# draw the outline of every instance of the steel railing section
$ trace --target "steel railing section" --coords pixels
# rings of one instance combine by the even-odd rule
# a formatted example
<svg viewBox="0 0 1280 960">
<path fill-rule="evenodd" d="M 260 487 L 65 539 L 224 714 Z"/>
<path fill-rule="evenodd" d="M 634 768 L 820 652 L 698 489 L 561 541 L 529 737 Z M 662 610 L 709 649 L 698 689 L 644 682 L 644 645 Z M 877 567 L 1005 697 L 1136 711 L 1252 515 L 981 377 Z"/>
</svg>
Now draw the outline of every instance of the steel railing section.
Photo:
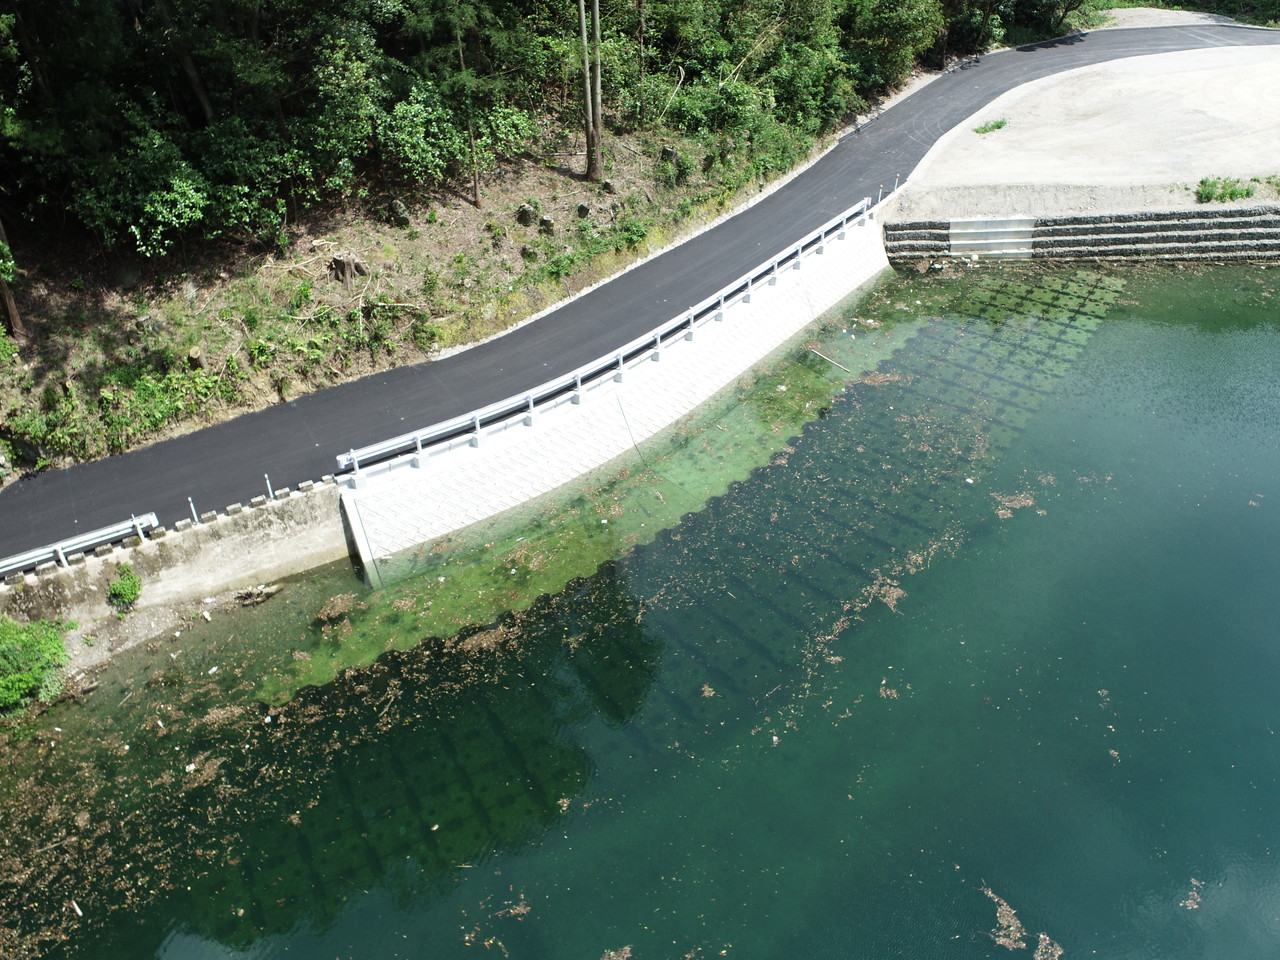
<svg viewBox="0 0 1280 960">
<path fill-rule="evenodd" d="M 69 565 L 68 555 L 120 540 L 132 534 L 141 537 L 144 531 L 158 526 L 158 520 L 154 512 L 139 516 L 133 516 L 128 520 L 20 554 L 0 559 L 0 577 L 15 572 L 24 572 L 46 562 L 55 561 L 64 567 Z"/>
<path fill-rule="evenodd" d="M 868 214 L 873 205 L 869 196 L 776 255 L 685 311 L 616 350 L 569 373 L 547 381 L 533 388 L 468 413 L 370 445 L 337 454 L 338 471 L 361 468 L 401 454 L 423 451 L 427 447 L 469 436 L 478 438 L 483 428 L 514 418 L 531 418 L 538 406 L 568 394 L 579 395 L 586 385 L 608 377 L 620 378 L 628 361 L 660 351 L 663 344 L 684 335 L 691 336 L 694 326 L 714 315 L 722 316 L 725 307 L 748 298 L 754 286 L 775 280 L 780 269 L 793 264 L 798 266 L 801 257 L 819 249 L 829 237 L 845 230 L 850 222 Z"/>
</svg>

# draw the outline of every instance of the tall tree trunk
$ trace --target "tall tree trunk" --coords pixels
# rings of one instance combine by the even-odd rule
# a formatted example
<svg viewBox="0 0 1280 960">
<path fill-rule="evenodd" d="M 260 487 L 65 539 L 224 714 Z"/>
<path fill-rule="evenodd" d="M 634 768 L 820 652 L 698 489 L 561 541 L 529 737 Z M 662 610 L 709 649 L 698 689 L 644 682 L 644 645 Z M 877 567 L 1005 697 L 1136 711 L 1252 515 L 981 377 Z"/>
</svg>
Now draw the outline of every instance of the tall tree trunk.
<svg viewBox="0 0 1280 960">
<path fill-rule="evenodd" d="M 595 162 L 598 180 L 602 173 L 603 128 L 601 86 L 601 44 L 599 0 L 592 0 L 594 59 L 594 70 L 593 87 L 594 103 L 593 107 Z"/>
<path fill-rule="evenodd" d="M 8 284 L 4 278 L 0 276 L 0 303 L 3 307 L 6 326 L 13 340 L 21 347 L 30 343 L 31 339 L 30 333 L 24 325 Z M 0 254 L 7 259 L 12 259 L 12 255 L 2 223 L 0 223 Z"/>
<path fill-rule="evenodd" d="M 465 106 L 472 161 L 473 183 L 473 204 L 478 209 L 482 208 L 479 183 L 479 170 L 477 146 L 475 137 L 471 90 L 469 82 L 466 91 L 466 102 Z M 460 70 L 464 77 L 466 72 L 461 31 L 456 33 Z"/>
<path fill-rule="evenodd" d="M 583 57 L 584 109 L 584 123 L 587 159 L 585 177 L 589 180 L 599 180 L 601 173 L 595 143 L 595 125 L 593 117 L 594 109 L 591 63 L 585 4 L 585 0 L 578 0 Z"/>
<path fill-rule="evenodd" d="M 642 127 L 644 122 L 644 92 L 646 75 L 645 52 L 644 46 L 645 38 L 645 0 L 637 0 L 638 18 L 638 58 L 640 95 L 638 99 L 638 125 Z"/>
<path fill-rule="evenodd" d="M 156 10 L 168 34 L 169 42 L 179 57 L 181 65 L 204 116 L 206 125 L 211 125 L 214 120 L 214 110 L 195 62 L 178 38 L 178 33 L 170 16 L 165 0 L 156 0 Z"/>
</svg>

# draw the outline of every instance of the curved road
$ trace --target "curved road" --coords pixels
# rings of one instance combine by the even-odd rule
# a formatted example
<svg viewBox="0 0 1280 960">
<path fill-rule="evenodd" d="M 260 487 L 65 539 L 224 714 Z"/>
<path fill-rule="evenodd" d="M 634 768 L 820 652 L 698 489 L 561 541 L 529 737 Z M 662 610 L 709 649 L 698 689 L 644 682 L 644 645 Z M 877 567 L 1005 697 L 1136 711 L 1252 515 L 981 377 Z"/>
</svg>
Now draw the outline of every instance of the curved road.
<svg viewBox="0 0 1280 960">
<path fill-rule="evenodd" d="M 641 335 L 730 282 L 900 174 L 910 173 L 938 138 L 995 97 L 1023 83 L 1069 69 L 1126 57 L 1209 47 L 1280 43 L 1280 31 L 1224 25 L 1197 25 L 1094 32 L 999 53 L 938 78 L 851 135 L 801 175 L 749 209 L 538 320 L 493 341 L 442 360 L 400 368 L 314 394 L 134 452 L 25 479 L 0 492 L 0 558 L 152 511 L 167 525 L 189 515 L 188 496 L 202 512 L 265 493 L 264 472 L 277 488 L 334 472 L 336 453 L 471 411 L 572 370 Z"/>
</svg>

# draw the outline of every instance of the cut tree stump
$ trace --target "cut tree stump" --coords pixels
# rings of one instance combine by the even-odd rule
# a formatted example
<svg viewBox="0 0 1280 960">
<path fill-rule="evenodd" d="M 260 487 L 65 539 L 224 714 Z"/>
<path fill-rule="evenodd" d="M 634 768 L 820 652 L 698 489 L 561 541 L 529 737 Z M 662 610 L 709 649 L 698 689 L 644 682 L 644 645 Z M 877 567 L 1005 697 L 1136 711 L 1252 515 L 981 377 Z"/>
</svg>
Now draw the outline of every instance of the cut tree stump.
<svg viewBox="0 0 1280 960">
<path fill-rule="evenodd" d="M 350 286 L 356 276 L 367 276 L 369 272 L 368 267 L 353 253 L 348 250 L 334 254 L 329 265 L 329 278 L 342 282 L 345 286 Z"/>
</svg>

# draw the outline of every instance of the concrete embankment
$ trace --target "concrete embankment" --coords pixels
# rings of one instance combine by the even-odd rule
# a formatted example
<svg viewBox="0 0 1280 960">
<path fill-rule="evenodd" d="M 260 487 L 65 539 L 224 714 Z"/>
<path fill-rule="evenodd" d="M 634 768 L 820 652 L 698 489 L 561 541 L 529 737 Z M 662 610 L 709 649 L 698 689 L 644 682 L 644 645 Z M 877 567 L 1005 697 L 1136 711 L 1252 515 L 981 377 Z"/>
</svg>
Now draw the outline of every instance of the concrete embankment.
<svg viewBox="0 0 1280 960">
<path fill-rule="evenodd" d="M 67 568 L 45 563 L 37 573 L 11 575 L 0 587 L 0 614 L 21 621 L 43 618 L 75 621 L 79 627 L 69 636 L 72 675 L 105 660 L 113 653 L 174 628 L 208 597 L 221 597 L 347 557 L 348 547 L 338 507 L 340 486 L 330 478 L 317 484 L 302 484 L 298 491 L 278 491 L 276 500 L 261 498 L 252 506 L 233 505 L 221 513 L 205 513 L 200 524 L 182 520 L 174 530 L 155 529 L 144 538 L 133 536 L 117 547 L 101 547 L 92 554 L 70 557 Z M 108 588 L 127 562 L 143 580 L 141 598 L 123 619 L 108 602 Z M 92 645 L 80 641 L 88 635 L 94 638 Z"/>
</svg>

